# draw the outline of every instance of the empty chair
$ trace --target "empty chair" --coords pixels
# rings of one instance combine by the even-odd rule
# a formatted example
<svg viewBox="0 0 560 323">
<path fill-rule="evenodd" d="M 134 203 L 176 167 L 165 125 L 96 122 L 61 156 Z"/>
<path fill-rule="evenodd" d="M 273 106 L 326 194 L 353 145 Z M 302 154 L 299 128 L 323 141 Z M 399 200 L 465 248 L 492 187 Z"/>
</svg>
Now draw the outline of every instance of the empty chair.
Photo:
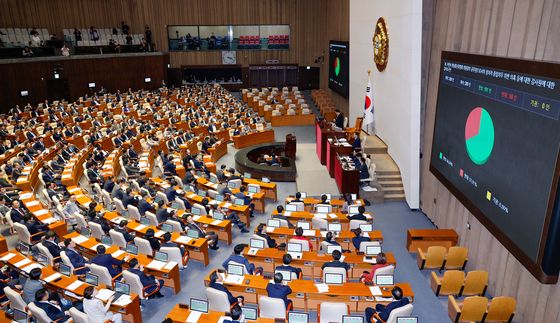
<svg viewBox="0 0 560 323">
<path fill-rule="evenodd" d="M 14 229 L 18 235 L 19 241 L 20 241 L 28 245 L 32 245 L 36 244 L 39 240 L 35 240 L 35 237 L 39 237 L 42 233 L 38 233 L 33 235 L 31 235 L 26 226 L 20 223 L 14 223 L 12 224 Z M 11 216 L 7 216 L 8 223 L 12 222 L 11 220 Z"/>
<path fill-rule="evenodd" d="M 386 323 L 397 323 L 397 318 L 400 317 L 404 317 L 409 316 L 412 314 L 413 310 L 413 304 L 408 303 L 410 304 L 394 309 L 391 311 Z"/>
<path fill-rule="evenodd" d="M 430 246 L 428 249 L 426 255 L 419 247 L 417 255 L 417 262 L 419 269 L 440 269 L 443 265 L 445 257 L 446 252 L 446 248 L 441 246 Z"/>
<path fill-rule="evenodd" d="M 313 217 L 312 220 L 312 226 L 314 229 L 323 230 L 327 230 L 328 228 L 328 221 L 325 219 L 324 219 L 317 217 Z"/>
<path fill-rule="evenodd" d="M 134 243 L 138 248 L 138 253 L 140 254 L 153 256 L 153 250 L 149 241 L 145 239 L 139 237 L 135 237 L 134 239 Z"/>
<path fill-rule="evenodd" d="M 277 298 L 273 298 L 266 296 L 261 296 L 258 301 L 259 307 L 259 318 L 272 318 L 286 319 L 286 306 L 283 299 Z"/>
<path fill-rule="evenodd" d="M 183 230 L 180 223 L 177 221 L 172 220 L 168 220 L 164 223 L 167 223 L 171 225 L 174 232 L 182 232 Z"/>
<path fill-rule="evenodd" d="M 455 246 L 449 248 L 446 255 L 445 260 L 444 269 L 459 269 L 464 270 L 468 259 L 468 248 Z"/>
<path fill-rule="evenodd" d="M 301 250 L 304 251 L 310 251 L 309 245 L 309 241 L 305 240 L 294 239 L 290 239 L 289 242 L 289 243 L 302 245 L 301 246 Z"/>
<path fill-rule="evenodd" d="M 138 295 L 142 299 L 146 299 L 160 290 L 156 287 L 152 292 L 148 293 L 147 291 L 148 287 L 152 287 L 152 285 L 144 286 L 141 281 L 139 276 L 126 270 L 122 270 L 122 276 L 124 280 L 130 287 L 130 292 Z"/>
<path fill-rule="evenodd" d="M 10 308 L 13 309 L 19 310 L 23 312 L 24 312 L 28 311 L 26 309 L 27 305 L 25 301 L 23 299 L 20 293 L 8 286 L 5 286 L 3 290 L 10 303 Z"/>
<path fill-rule="evenodd" d="M 348 304 L 340 302 L 322 302 L 318 307 L 318 311 L 319 323 L 342 322 L 343 315 L 348 315 L 350 311 Z"/>
<path fill-rule="evenodd" d="M 432 290 L 435 292 L 436 296 L 445 295 L 459 295 L 463 286 L 465 278 L 465 274 L 463 271 L 455 270 L 449 270 L 444 273 L 442 277 L 438 276 L 435 272 L 431 272 L 431 276 L 430 283 Z"/>
<path fill-rule="evenodd" d="M 147 211 L 145 213 L 145 217 L 149 220 L 149 224 L 152 226 L 158 226 L 159 224 L 159 220 L 158 222 L 157 217 L 154 213 Z"/>
<path fill-rule="evenodd" d="M 463 322 L 482 321 L 487 309 L 488 301 L 487 297 L 473 296 L 465 298 L 462 304 L 458 303 L 453 295 L 448 295 L 448 313 L 450 318 L 454 323 Z"/>
<path fill-rule="evenodd" d="M 113 202 L 114 202 L 116 208 L 116 212 L 117 212 L 122 216 L 126 216 L 128 212 L 127 211 L 124 207 L 124 206 L 121 200 L 117 198 L 113 198 Z"/>
<path fill-rule="evenodd" d="M 223 312 L 230 312 L 230 304 L 227 293 L 210 287 L 206 287 L 206 294 L 208 301 L 208 309 L 212 311 Z"/>
<path fill-rule="evenodd" d="M 323 270 L 322 278 L 324 283 L 326 274 L 342 274 L 342 281 L 345 282 L 347 281 L 347 272 L 345 268 L 339 267 L 325 267 Z"/>
<path fill-rule="evenodd" d="M 106 191 L 102 189 L 101 192 L 102 199 L 104 207 L 109 210 L 111 211 L 113 209 L 112 205 L 112 201 L 111 197 L 110 192 L 106 192 Z"/>
<path fill-rule="evenodd" d="M 471 271 L 467 273 L 462 291 L 461 296 L 484 296 L 488 285 L 488 272 L 481 270 L 474 270 L 476 271 Z"/>
<path fill-rule="evenodd" d="M 73 216 L 76 223 L 77 227 L 80 232 L 86 228 L 88 227 L 87 222 L 85 219 L 84 215 L 78 213 L 74 213 Z"/>
<path fill-rule="evenodd" d="M 127 242 L 124 236 L 121 232 L 116 231 L 112 229 L 108 231 L 112 241 L 112 243 L 120 248 L 125 249 L 127 245 Z"/>
<path fill-rule="evenodd" d="M 351 220 L 349 224 L 349 229 L 352 230 L 360 227 L 360 225 L 364 224 L 368 224 L 368 222 L 363 220 Z"/>
<path fill-rule="evenodd" d="M 492 323 L 497 322 L 511 322 L 515 313 L 516 304 L 516 300 L 512 297 L 500 296 L 492 299 L 489 305 L 486 316 L 483 321 L 484 322 Z"/>
</svg>

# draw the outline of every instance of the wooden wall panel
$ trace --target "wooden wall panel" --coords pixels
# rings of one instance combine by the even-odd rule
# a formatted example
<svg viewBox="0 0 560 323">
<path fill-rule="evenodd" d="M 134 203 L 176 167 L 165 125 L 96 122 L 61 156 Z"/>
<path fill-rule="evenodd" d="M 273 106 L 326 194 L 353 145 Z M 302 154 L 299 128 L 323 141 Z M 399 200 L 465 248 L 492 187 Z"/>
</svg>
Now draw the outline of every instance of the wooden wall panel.
<svg viewBox="0 0 560 323">
<path fill-rule="evenodd" d="M 560 322 L 560 284 L 552 285 L 541 285 L 503 246 L 429 171 L 429 159 L 433 134 L 441 55 L 441 50 L 459 51 L 477 54 L 560 62 L 560 16 L 560 0 L 435 0 L 435 8 L 431 49 L 427 79 L 427 90 L 426 109 L 423 132 L 423 152 L 425 157 L 422 161 L 421 208 L 439 228 L 454 228 L 460 235 L 460 244 L 470 248 L 468 270 L 483 269 L 490 271 L 490 282 L 489 291 L 493 296 L 505 295 L 514 297 L 518 300 L 515 322 Z M 469 231 L 466 227 L 468 221 L 472 227 Z"/>
<path fill-rule="evenodd" d="M 29 102 L 34 103 L 40 102 L 48 97 L 46 80 L 53 78 L 54 66 L 60 66 L 63 70 L 62 77 L 68 78 L 69 84 L 69 95 L 72 100 L 90 92 L 87 86 L 89 82 L 95 82 L 97 86 L 103 86 L 113 93 L 117 90 L 125 91 L 129 88 L 136 89 L 155 89 L 160 85 L 162 80 L 167 79 L 167 66 L 169 59 L 168 54 L 160 55 L 103 57 L 78 59 L 66 59 L 42 61 L 35 61 L 23 63 L 0 64 L 0 86 L 3 90 L 0 96 L 0 106 L 3 113 L 16 104 L 24 105 Z M 19 98 L 19 90 L 29 90 L 29 97 Z M 151 77 L 152 81 L 149 85 L 144 83 L 144 77 Z"/>
</svg>

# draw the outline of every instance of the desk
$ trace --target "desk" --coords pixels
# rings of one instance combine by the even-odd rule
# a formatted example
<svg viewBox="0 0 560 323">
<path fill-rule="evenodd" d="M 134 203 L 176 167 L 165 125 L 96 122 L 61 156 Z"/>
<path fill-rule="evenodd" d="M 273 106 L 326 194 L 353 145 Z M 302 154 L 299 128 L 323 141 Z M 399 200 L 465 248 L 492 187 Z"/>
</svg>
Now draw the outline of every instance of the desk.
<svg viewBox="0 0 560 323">
<path fill-rule="evenodd" d="M 91 146 L 87 149 L 81 149 L 65 166 L 61 178 L 61 183 L 67 187 L 73 186 L 77 186 L 80 178 L 84 172 L 84 168 L 83 165 L 86 160 L 93 150 L 93 146 Z"/>
<path fill-rule="evenodd" d="M 209 231 L 214 231 L 218 235 L 218 239 L 224 241 L 229 245 L 232 243 L 232 224 L 230 220 L 214 220 L 213 218 L 206 216 L 201 216 L 193 215 L 193 220 L 199 224 L 206 225 Z M 181 217 L 185 212 L 185 210 L 178 210 L 177 213 L 178 217 Z"/>
<path fill-rule="evenodd" d="M 335 164 L 334 168 L 335 176 L 334 175 L 340 194 L 359 194 L 360 178 L 360 173 L 359 169 L 355 168 L 350 168 L 344 167 L 341 161 L 341 156 L 337 154 L 335 158 Z"/>
<path fill-rule="evenodd" d="M 349 230 L 349 221 L 346 214 L 340 213 L 321 214 L 317 214 L 305 211 L 301 211 L 293 212 L 283 211 L 282 214 L 287 217 L 290 222 L 297 225 L 297 221 L 304 220 L 309 222 L 316 216 L 323 218 L 329 222 L 336 223 L 342 223 L 342 230 Z M 272 216 L 273 216 L 278 214 L 277 210 L 272 211 Z M 365 213 L 366 217 L 369 216 Z"/>
<path fill-rule="evenodd" d="M 8 250 L 7 242 L 4 236 L 0 236 L 0 254 L 7 252 Z"/>
<path fill-rule="evenodd" d="M 307 278 L 322 278 L 322 270 L 321 266 L 325 263 L 333 260 L 331 255 L 319 253 L 314 251 L 303 252 L 301 259 L 293 259 L 291 265 L 302 269 L 303 276 Z M 249 246 L 243 251 L 244 255 L 250 262 L 255 264 L 256 267 L 261 266 L 265 272 L 273 273 L 276 266 L 283 264 L 283 256 L 287 253 L 275 248 L 259 249 L 255 255 L 248 255 Z M 369 262 L 364 262 L 365 256 L 354 253 L 344 253 L 344 261 L 352 266 L 348 273 L 348 278 L 358 279 L 363 273 L 363 271 L 369 271 L 374 264 Z M 385 252 L 387 259 L 387 263 L 396 266 L 396 260 L 392 252 Z"/>
<path fill-rule="evenodd" d="M 271 124 L 273 127 L 280 126 L 306 126 L 313 125 L 315 121 L 315 115 L 311 114 L 305 115 L 301 114 L 299 115 L 291 115 L 271 116 L 270 119 Z"/>
<path fill-rule="evenodd" d="M 311 197 L 307 197 L 302 200 L 305 206 L 305 210 L 310 212 L 314 211 L 317 204 L 321 204 L 321 199 Z M 342 208 L 346 202 L 344 199 L 336 199 L 332 198 L 329 203 L 332 207 L 333 211 L 340 212 Z M 291 203 L 295 198 L 294 196 L 290 196 L 285 199 L 285 204 Z M 362 199 L 358 199 L 352 204 L 359 205 L 366 205 Z"/>
<path fill-rule="evenodd" d="M 276 239 L 277 243 L 287 243 L 289 239 L 295 236 L 295 229 L 284 227 L 280 227 L 278 228 L 272 228 L 271 227 L 272 231 L 267 231 L 266 233 L 273 238 Z M 356 235 L 351 231 L 347 230 L 345 231 L 341 231 L 339 235 L 333 236 L 333 239 L 339 242 L 343 249 L 353 250 L 352 239 Z M 308 230 L 304 230 L 304 235 L 304 236 L 309 237 L 311 242 L 313 245 L 314 250 L 319 250 L 320 245 L 322 240 L 326 235 L 327 231 L 313 230 L 315 235 L 305 235 Z M 369 233 L 370 240 L 375 241 L 383 242 L 383 233 L 379 230 L 375 230 Z"/>
<path fill-rule="evenodd" d="M 413 253 L 417 252 L 418 247 L 424 251 L 427 251 L 428 247 L 433 246 L 443 246 L 447 248 L 457 245 L 458 241 L 458 235 L 456 231 L 452 229 L 409 229 L 407 232 L 407 247 L 408 251 Z"/>
<path fill-rule="evenodd" d="M 339 132 L 331 130 L 330 127 L 326 125 L 324 126 L 321 124 L 325 121 L 321 122 L 317 121 L 316 124 L 316 151 L 320 160 L 322 165 L 326 165 L 327 155 L 327 138 L 332 137 L 344 137 L 346 134 L 343 132 Z"/>
<path fill-rule="evenodd" d="M 275 134 L 273 129 L 270 130 L 266 130 L 257 132 L 253 132 L 245 135 L 234 136 L 232 137 L 234 144 L 235 149 L 239 149 L 247 147 L 264 143 L 275 142 Z"/>
<path fill-rule="evenodd" d="M 123 251 L 122 254 L 117 256 L 112 257 L 118 260 L 123 260 L 127 255 L 130 259 L 135 258 L 137 259 L 140 265 L 144 266 L 144 272 L 148 275 L 153 275 L 163 280 L 165 285 L 173 290 L 176 295 L 181 289 L 179 270 L 178 264 L 174 263 L 173 267 L 169 269 L 167 268 L 157 269 L 149 268 L 148 265 L 152 262 L 152 258 L 144 254 L 133 255 Z M 97 254 L 96 248 L 99 243 L 95 238 L 91 237 L 87 238 L 76 232 L 65 235 L 64 238 L 75 238 L 82 237 L 88 239 L 82 242 L 76 244 L 82 252 L 80 253 L 90 259 L 96 256 Z M 118 251 L 119 247 L 112 245 L 106 249 L 108 254 L 112 254 Z M 123 266 L 124 269 L 128 268 L 128 264 L 126 262 Z"/>
<path fill-rule="evenodd" d="M 326 165 L 331 178 L 335 178 L 335 160 L 337 154 L 342 155 L 350 155 L 352 152 L 352 146 L 346 142 L 342 143 L 338 142 L 332 138 L 328 138 L 328 143 L 326 146 L 326 151 L 327 149 L 326 156 L 327 160 L 326 161 Z"/>
<path fill-rule="evenodd" d="M 227 148 L 227 144 L 228 144 L 226 140 L 221 140 L 220 142 L 213 147 L 208 149 L 208 153 L 210 154 L 212 158 L 212 162 L 216 163 L 220 158 L 227 154 L 228 149 Z"/>
<path fill-rule="evenodd" d="M 33 215 L 39 221 L 44 224 L 48 224 L 48 228 L 56 233 L 60 237 L 64 236 L 67 232 L 67 226 L 65 221 L 59 221 L 54 218 L 52 213 L 48 209 L 44 208 L 40 201 L 35 199 L 33 192 L 19 192 L 20 200 L 25 206 Z"/>
<path fill-rule="evenodd" d="M 366 307 L 374 307 L 379 303 L 385 304 L 390 303 L 387 301 L 375 300 L 372 295 L 369 287 L 362 283 L 356 282 L 349 282 L 339 285 L 329 285 L 329 291 L 323 293 L 319 293 L 313 280 L 295 280 L 288 283 L 293 292 L 287 297 L 292 300 L 294 308 L 307 311 L 313 310 L 317 310 L 319 304 L 326 301 L 335 302 L 343 302 L 349 305 L 351 312 L 363 312 Z M 243 282 L 239 285 L 235 284 L 224 283 L 232 294 L 245 297 L 245 302 L 255 304 L 260 296 L 267 296 L 266 287 L 270 280 L 261 276 L 245 275 Z M 402 288 L 404 296 L 414 299 L 414 294 L 409 283 L 397 283 L 396 285 Z M 382 290 L 383 297 L 391 297 L 391 290 Z M 209 285 L 209 274 L 205 279 L 205 284 Z"/>
<path fill-rule="evenodd" d="M 246 184 L 256 184 L 260 186 L 261 188 L 265 193 L 265 197 L 268 198 L 272 199 L 277 202 L 277 184 L 272 182 L 267 183 L 265 182 L 250 178 L 243 178 L 243 183 Z"/>
</svg>

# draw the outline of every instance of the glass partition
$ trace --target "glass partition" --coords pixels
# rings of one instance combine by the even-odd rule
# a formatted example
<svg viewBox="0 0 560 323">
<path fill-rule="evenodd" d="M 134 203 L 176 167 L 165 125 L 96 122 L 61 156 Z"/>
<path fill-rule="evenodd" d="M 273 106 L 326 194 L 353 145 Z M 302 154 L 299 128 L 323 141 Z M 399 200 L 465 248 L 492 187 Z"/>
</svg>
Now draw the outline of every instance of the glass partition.
<svg viewBox="0 0 560 323">
<path fill-rule="evenodd" d="M 169 51 L 217 50 L 274 50 L 289 49 L 290 39 L 290 25 L 200 25 L 198 26 L 168 26 Z"/>
</svg>

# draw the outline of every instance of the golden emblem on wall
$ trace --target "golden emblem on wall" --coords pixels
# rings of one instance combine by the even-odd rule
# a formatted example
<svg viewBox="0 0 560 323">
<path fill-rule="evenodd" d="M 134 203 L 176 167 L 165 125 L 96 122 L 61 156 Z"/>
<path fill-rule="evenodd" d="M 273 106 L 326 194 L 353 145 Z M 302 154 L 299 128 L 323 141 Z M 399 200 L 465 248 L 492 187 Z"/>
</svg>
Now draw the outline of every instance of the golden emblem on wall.
<svg viewBox="0 0 560 323">
<path fill-rule="evenodd" d="M 383 17 L 380 17 L 377 22 L 374 35 L 372 41 L 373 41 L 374 61 L 378 69 L 381 73 L 386 67 L 388 62 L 389 46 L 389 41 L 386 23 Z"/>
</svg>

